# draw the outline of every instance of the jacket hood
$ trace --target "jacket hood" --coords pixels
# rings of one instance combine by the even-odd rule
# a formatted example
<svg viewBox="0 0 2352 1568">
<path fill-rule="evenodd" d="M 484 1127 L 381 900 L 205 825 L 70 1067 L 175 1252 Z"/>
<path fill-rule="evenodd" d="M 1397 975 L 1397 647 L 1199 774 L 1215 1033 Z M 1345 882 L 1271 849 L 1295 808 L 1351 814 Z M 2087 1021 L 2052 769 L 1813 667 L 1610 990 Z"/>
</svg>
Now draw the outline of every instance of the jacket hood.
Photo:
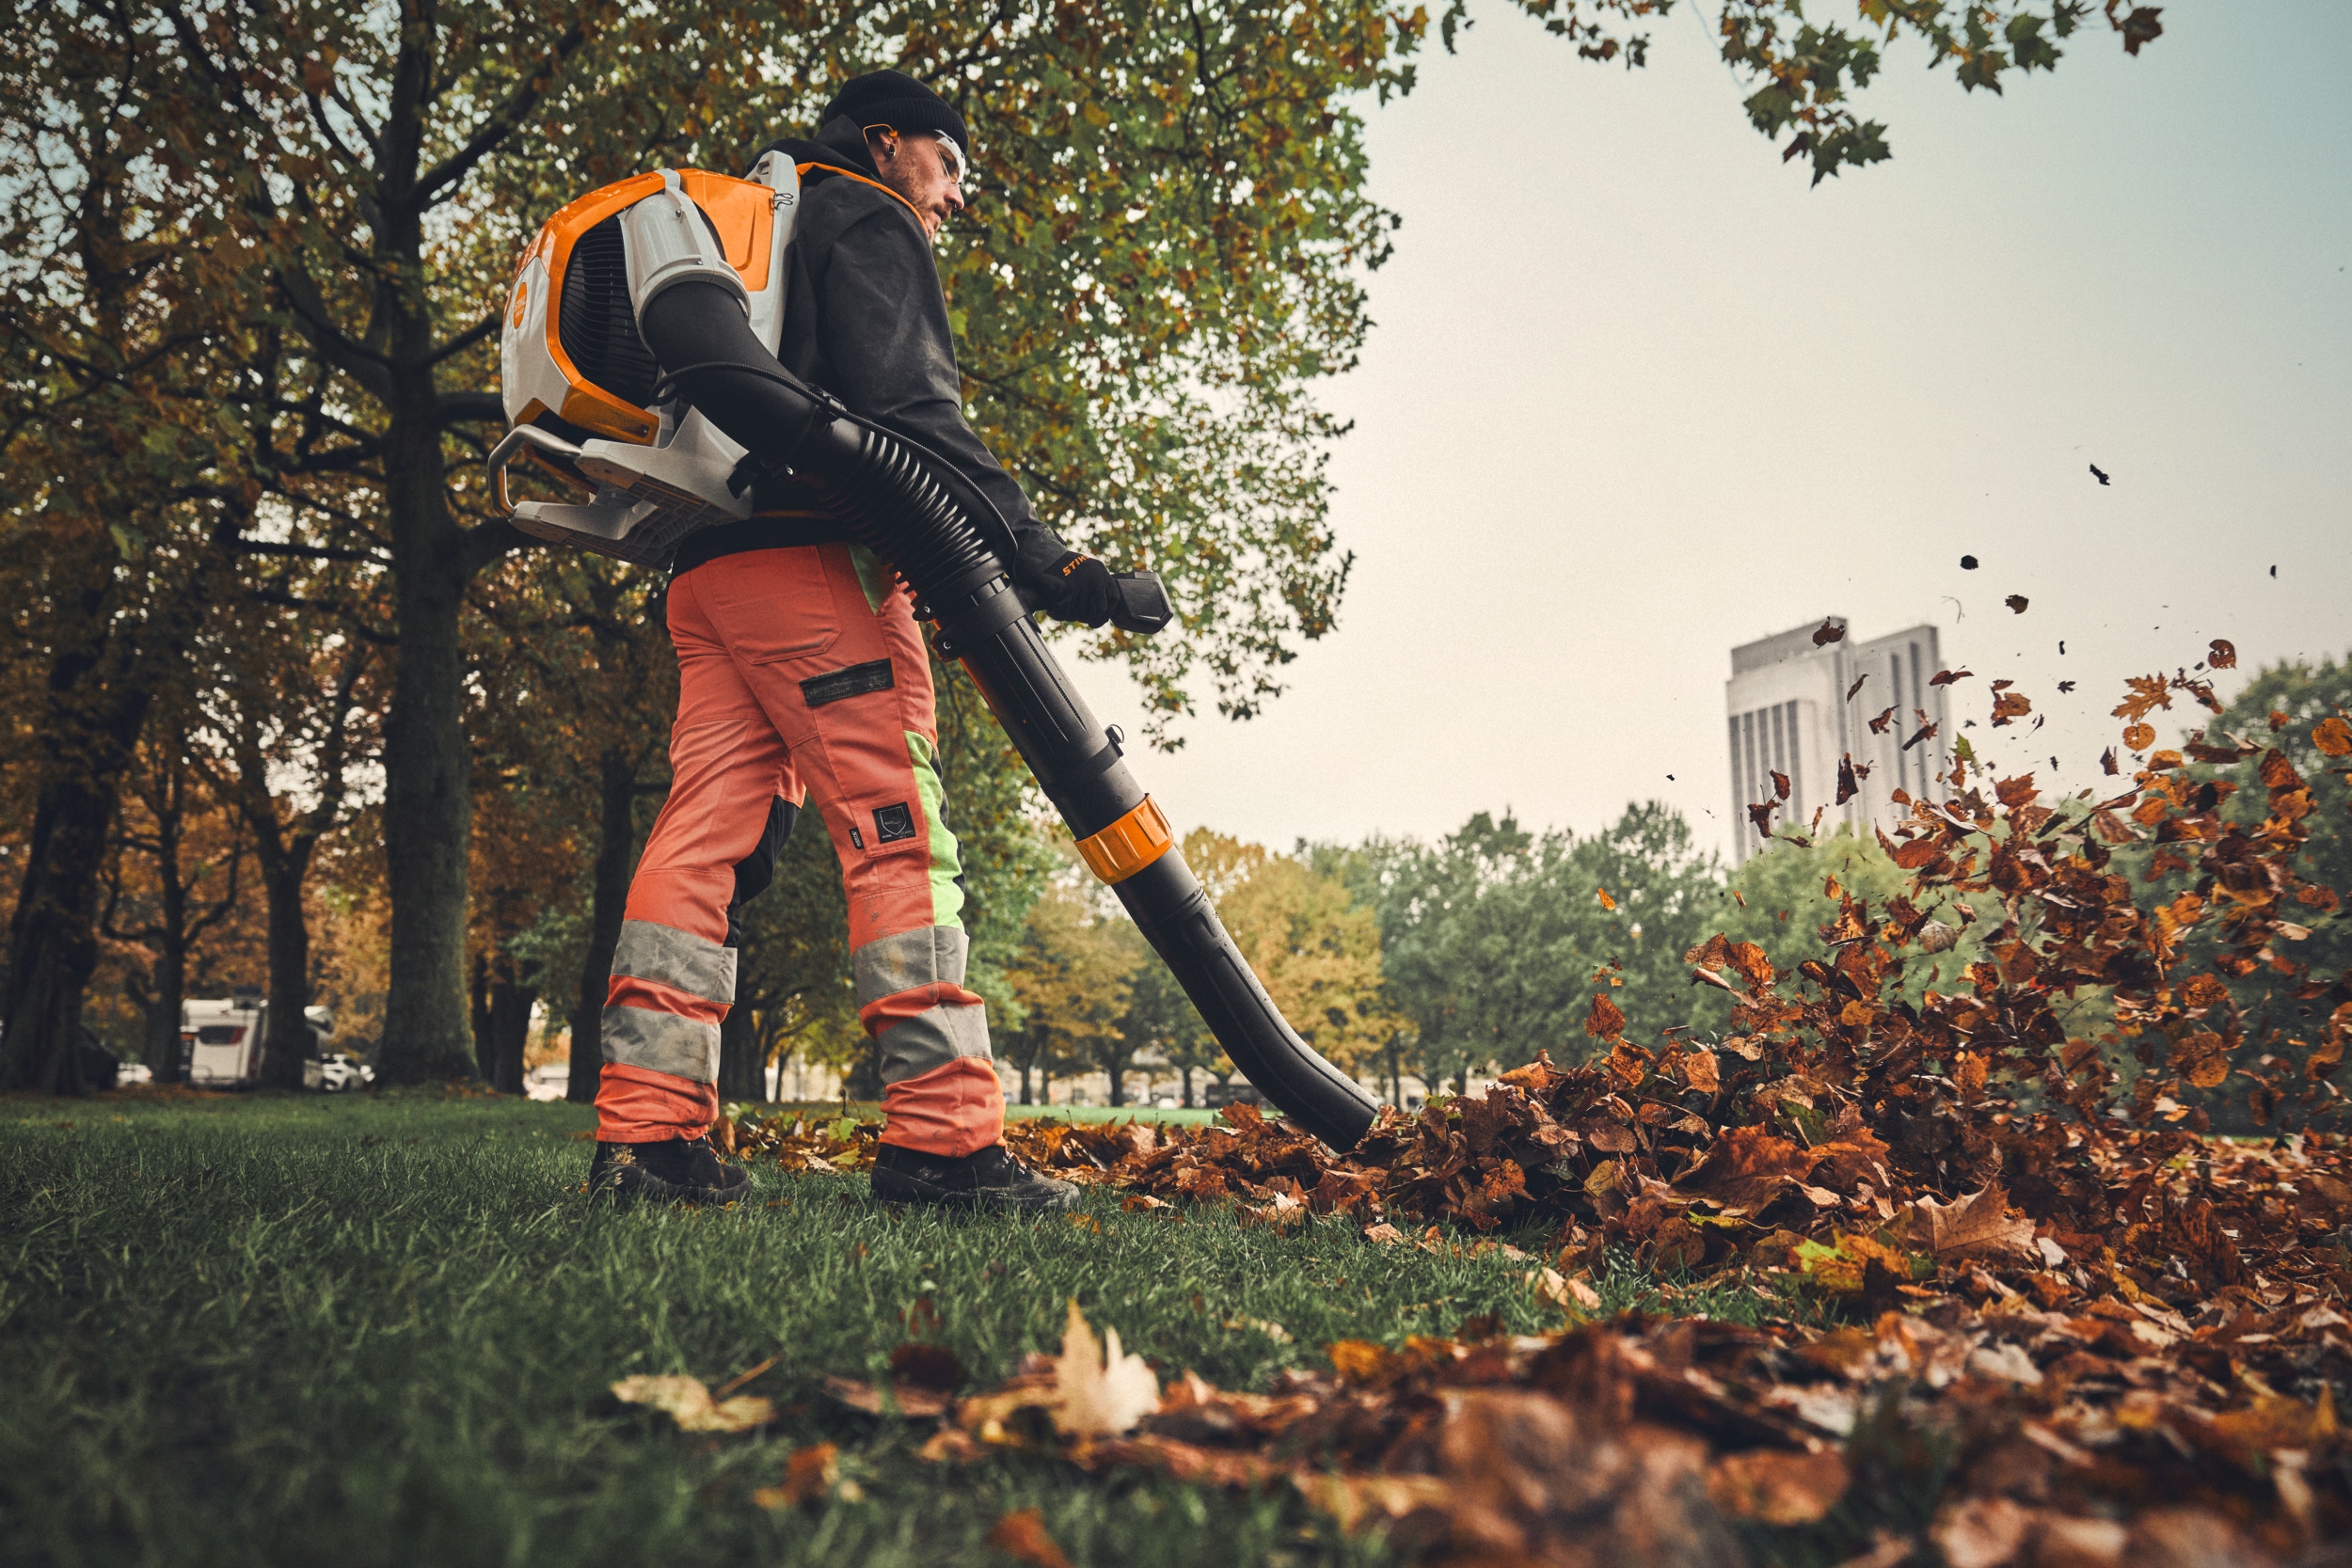
<svg viewBox="0 0 2352 1568">
<path fill-rule="evenodd" d="M 820 127 L 814 140 L 793 137 L 778 138 L 760 151 L 782 150 L 797 164 L 811 163 L 841 169 L 879 182 L 881 172 L 873 161 L 862 130 L 852 117 L 838 115 Z"/>
</svg>

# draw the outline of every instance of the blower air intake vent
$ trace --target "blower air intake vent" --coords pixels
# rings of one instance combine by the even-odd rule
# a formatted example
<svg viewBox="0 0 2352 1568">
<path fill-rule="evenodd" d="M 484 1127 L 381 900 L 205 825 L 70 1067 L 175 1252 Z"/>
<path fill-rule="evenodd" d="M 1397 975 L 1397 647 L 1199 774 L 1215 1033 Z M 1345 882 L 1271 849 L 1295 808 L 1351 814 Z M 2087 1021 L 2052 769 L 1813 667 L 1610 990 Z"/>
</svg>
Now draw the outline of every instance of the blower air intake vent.
<svg viewBox="0 0 2352 1568">
<path fill-rule="evenodd" d="M 660 369 L 640 337 L 631 305 L 620 217 L 616 214 L 594 226 L 574 244 L 564 277 L 558 313 L 558 335 L 562 347 L 581 377 L 624 402 L 650 409 Z"/>
</svg>

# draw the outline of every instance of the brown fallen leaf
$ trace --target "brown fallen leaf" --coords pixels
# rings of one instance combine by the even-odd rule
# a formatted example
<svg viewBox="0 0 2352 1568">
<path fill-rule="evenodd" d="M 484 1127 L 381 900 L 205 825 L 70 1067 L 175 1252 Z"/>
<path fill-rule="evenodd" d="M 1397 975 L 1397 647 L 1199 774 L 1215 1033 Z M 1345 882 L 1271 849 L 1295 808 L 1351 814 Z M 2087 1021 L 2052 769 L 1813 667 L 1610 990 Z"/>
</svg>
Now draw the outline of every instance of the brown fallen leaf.
<svg viewBox="0 0 2352 1568">
<path fill-rule="evenodd" d="M 1942 1554 L 1947 1568 L 2004 1568 L 2017 1560 L 2034 1525 L 2031 1512 L 2008 1497 L 1962 1497 L 1943 1507 L 1928 1532 L 1931 1540 Z"/>
<path fill-rule="evenodd" d="M 838 1446 L 828 1442 L 797 1450 L 787 1458 L 786 1479 L 780 1486 L 755 1489 L 752 1497 L 756 1506 L 772 1509 L 800 1506 L 818 1501 L 829 1495 L 838 1479 Z"/>
<path fill-rule="evenodd" d="M 739 1433 L 773 1422 L 775 1405 L 767 1398 L 741 1395 L 715 1402 L 707 1386 L 697 1378 L 682 1375 L 635 1375 L 611 1385 L 612 1396 L 626 1402 L 641 1404 L 667 1413 L 681 1432 Z"/>
<path fill-rule="evenodd" d="M 820 1379 L 818 1385 L 829 1397 L 849 1407 L 871 1415 L 896 1414 L 913 1419 L 931 1419 L 946 1414 L 953 1402 L 941 1392 L 917 1386 L 879 1386 L 868 1382 L 830 1374 Z"/>
<path fill-rule="evenodd" d="M 1825 1449 L 1819 1451 L 1756 1449 L 1726 1455 L 1710 1465 L 1707 1478 L 1708 1494 L 1717 1507 L 1737 1517 L 1785 1527 L 1809 1524 L 1823 1518 L 1844 1495 L 1851 1481 L 1847 1464 L 1836 1450 Z"/>
<path fill-rule="evenodd" d="M 1363 1239 L 1375 1244 L 1384 1246 L 1396 1244 L 1406 1240 L 1404 1234 L 1392 1224 L 1382 1222 L 1366 1228 L 1363 1233 Z"/>
<path fill-rule="evenodd" d="M 1041 1509 L 1032 1508 L 1003 1515 L 986 1536 L 986 1544 L 1033 1568 L 1073 1568 L 1069 1559 L 1045 1529 Z"/>
<path fill-rule="evenodd" d="M 1944 1205 L 1938 1205 L 1931 1196 L 1923 1196 L 1914 1205 L 1918 1220 L 1912 1234 L 1939 1261 L 1967 1258 L 1999 1258 L 2036 1259 L 2033 1221 L 2006 1213 L 2008 1199 L 1996 1183 Z"/>
<path fill-rule="evenodd" d="M 1116 1328 L 1107 1328 L 1099 1342 L 1073 1297 L 1070 1303 L 1061 1353 L 1055 1362 L 1057 1396 L 1050 1409 L 1056 1430 L 1073 1435 L 1116 1435 L 1126 1432 L 1161 1407 L 1157 1377 L 1140 1356 L 1123 1354 Z"/>
</svg>

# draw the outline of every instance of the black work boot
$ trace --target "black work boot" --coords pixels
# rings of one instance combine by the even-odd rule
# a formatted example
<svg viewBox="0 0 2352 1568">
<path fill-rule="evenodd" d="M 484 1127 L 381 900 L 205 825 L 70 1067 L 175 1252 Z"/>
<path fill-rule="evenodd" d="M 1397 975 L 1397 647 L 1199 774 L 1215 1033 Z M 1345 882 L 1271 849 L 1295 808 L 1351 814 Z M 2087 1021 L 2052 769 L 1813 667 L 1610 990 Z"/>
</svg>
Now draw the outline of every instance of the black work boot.
<svg viewBox="0 0 2352 1568">
<path fill-rule="evenodd" d="M 940 1156 L 885 1144 L 878 1148 L 871 1176 L 872 1196 L 886 1202 L 923 1203 L 952 1207 L 1032 1212 L 1067 1210 L 1077 1204 L 1079 1194 L 1075 1185 L 1033 1173 L 999 1143 L 961 1158 Z"/>
<path fill-rule="evenodd" d="M 638 1200 L 664 1203 L 728 1203 L 747 1196 L 751 1180 L 745 1171 L 723 1163 L 706 1135 L 690 1140 L 676 1138 L 643 1143 L 599 1142 L 589 1171 L 590 1196 L 608 1196 L 622 1205 Z"/>
</svg>

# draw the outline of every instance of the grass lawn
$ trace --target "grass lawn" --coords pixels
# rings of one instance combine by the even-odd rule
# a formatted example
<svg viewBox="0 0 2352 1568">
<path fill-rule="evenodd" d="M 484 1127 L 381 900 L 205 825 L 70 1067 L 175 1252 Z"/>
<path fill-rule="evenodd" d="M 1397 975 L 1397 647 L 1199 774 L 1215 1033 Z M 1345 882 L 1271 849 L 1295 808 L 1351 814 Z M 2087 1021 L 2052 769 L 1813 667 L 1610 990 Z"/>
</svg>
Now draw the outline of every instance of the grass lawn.
<svg viewBox="0 0 2352 1568">
<path fill-rule="evenodd" d="M 1283 1366 L 1318 1364 L 1329 1340 L 1446 1333 L 1479 1312 L 1530 1331 L 1555 1320 L 1521 1282 L 1527 1264 L 1372 1246 L 1343 1224 L 1280 1235 L 1204 1209 L 1177 1219 L 1120 1212 L 1115 1194 L 1089 1197 L 1092 1222 L 891 1213 L 868 1199 L 865 1179 L 755 1173 L 755 1199 L 728 1212 L 612 1212 L 582 1198 L 590 1113 L 563 1103 L 388 1096 L 0 1101 L 0 1562 L 18 1564 L 329 1562 L 339 1564 L 1005 1563 L 981 1539 L 1005 1513 L 1035 1506 L 1074 1563 L 1369 1563 L 1386 1560 L 1377 1539 L 1348 1540 L 1289 1494 L 1248 1498 L 1133 1476 L 1101 1481 L 1021 1454 L 944 1470 L 914 1456 L 929 1427 L 850 1413 L 816 1392 L 820 1375 L 879 1373 L 926 1296 L 943 1339 L 981 1384 L 995 1382 L 1027 1351 L 1057 1349 L 1069 1297 L 1169 1375 L 1190 1367 L 1224 1387 L 1261 1386 Z M 776 1399 L 784 1418 L 762 1434 L 712 1440 L 610 1401 L 607 1386 L 630 1372 L 690 1373 L 716 1385 L 774 1357 L 744 1391 Z M 821 1507 L 770 1512 L 749 1495 L 779 1481 L 792 1449 L 836 1440 L 847 1487 Z"/>
</svg>

